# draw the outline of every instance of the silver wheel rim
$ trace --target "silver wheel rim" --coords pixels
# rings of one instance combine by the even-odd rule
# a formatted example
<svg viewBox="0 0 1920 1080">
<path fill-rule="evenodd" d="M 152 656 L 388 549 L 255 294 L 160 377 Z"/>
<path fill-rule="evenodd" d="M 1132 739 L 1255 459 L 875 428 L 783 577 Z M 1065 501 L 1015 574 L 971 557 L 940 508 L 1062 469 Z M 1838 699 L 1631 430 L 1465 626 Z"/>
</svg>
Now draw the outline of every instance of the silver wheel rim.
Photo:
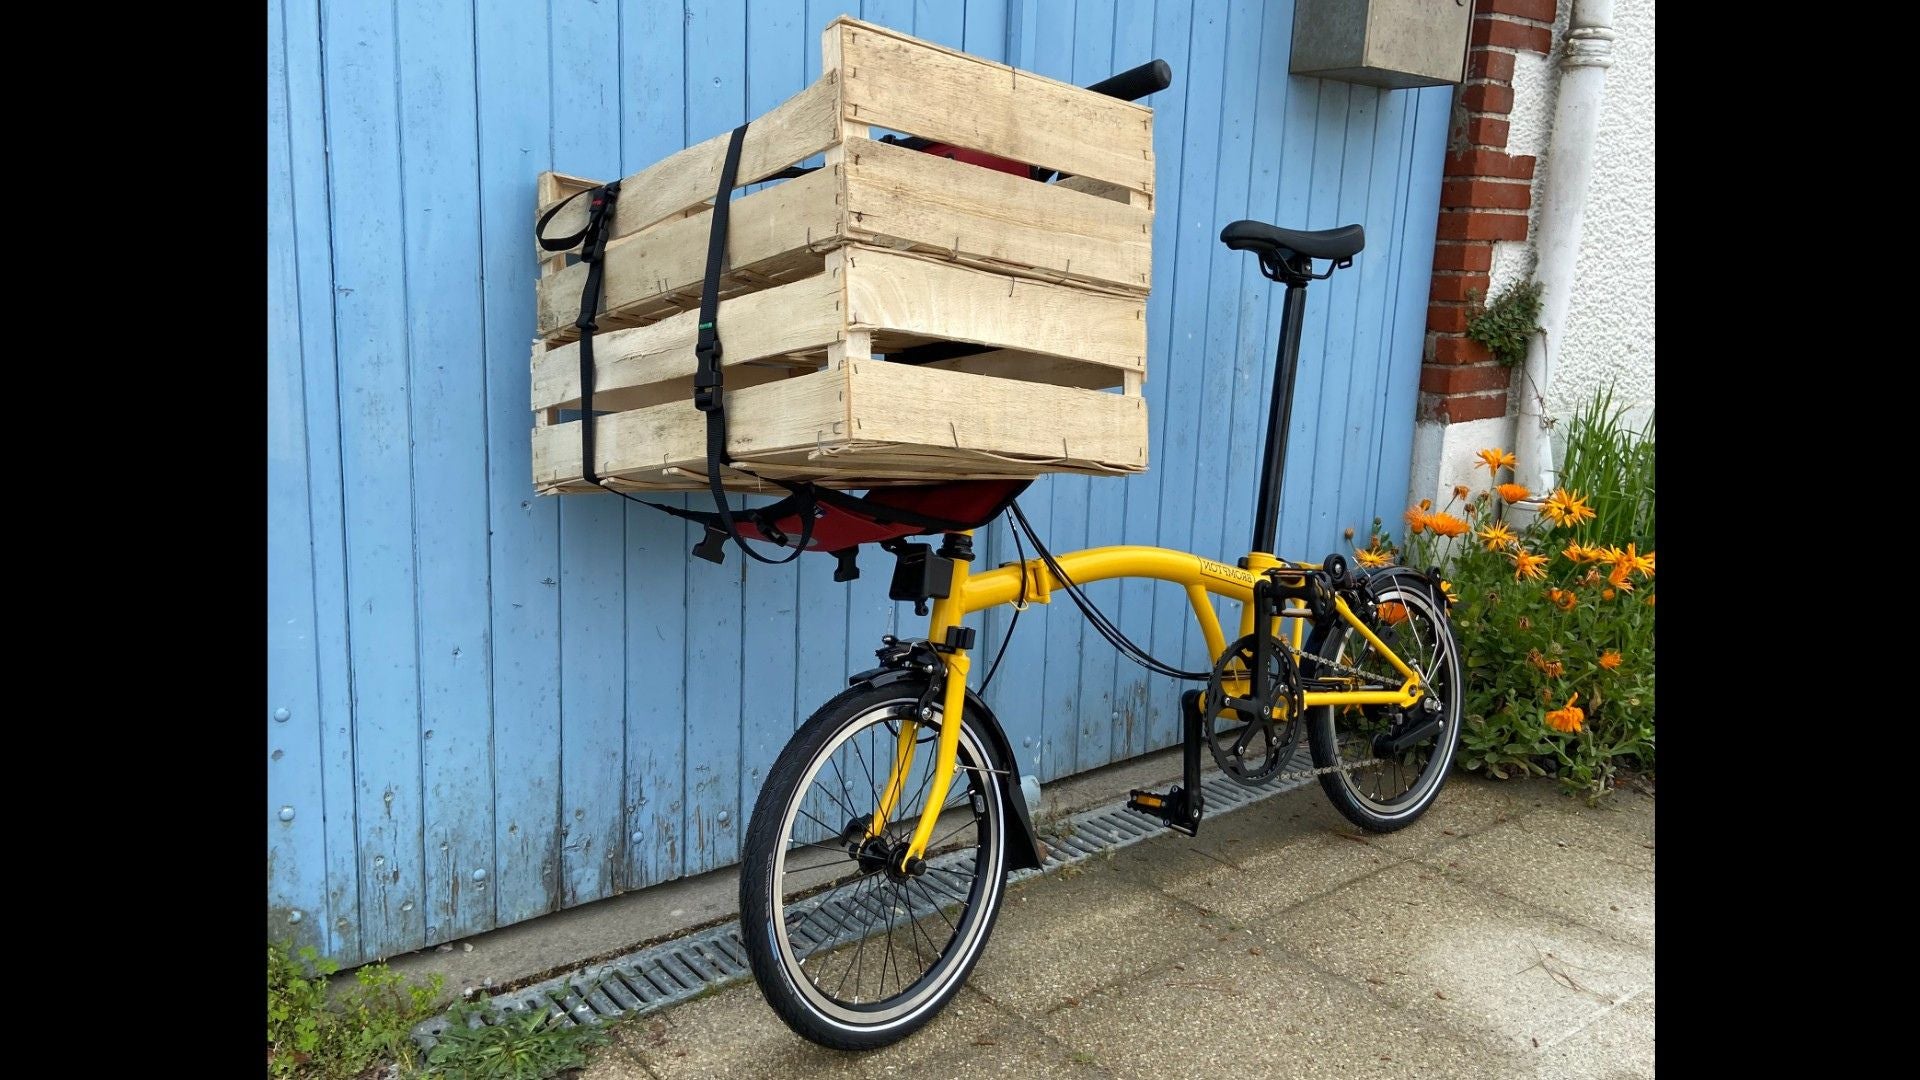
<svg viewBox="0 0 1920 1080">
<path fill-rule="evenodd" d="M 963 913 L 943 952 L 913 981 L 883 1007 L 852 1007 L 823 991 L 806 969 L 805 961 L 853 946 L 853 941 L 828 942 L 802 954 L 789 932 L 789 913 L 805 918 L 817 902 L 813 894 L 789 900 L 781 895 L 789 868 L 789 854 L 810 844 L 795 840 L 806 800 L 820 774 L 842 747 L 866 733 L 917 705 L 917 696 L 881 703 L 851 718 L 812 759 L 783 812 L 779 840 L 769 884 L 770 935 L 784 977 L 810 1009 L 823 1018 L 847 1027 L 870 1031 L 908 1023 L 935 1002 L 968 967 L 982 945 L 991 912 L 997 904 L 1004 868 L 1004 816 L 1000 786 L 991 782 L 969 783 L 978 773 L 958 768 L 946 805 L 963 793 L 975 800 L 974 810 L 985 823 L 985 834 L 975 852 L 976 864 Z M 962 724 L 959 763 L 983 766 L 991 760 L 977 734 Z M 933 754 L 930 740 L 916 749 L 916 769 Z M 886 900 L 871 896 L 851 901 L 867 909 Z M 929 725 L 941 724 L 943 717 L 937 709 Z M 878 940 L 876 933 L 861 935 L 864 940 Z M 913 921 L 909 912 L 908 934 L 913 933 Z M 897 822 L 888 835 L 900 831 Z M 884 992 L 884 969 L 879 978 Z"/>
<path fill-rule="evenodd" d="M 1463 678 L 1457 648 L 1450 635 L 1430 634 L 1430 641 L 1417 634 L 1413 648 L 1402 653 L 1402 659 L 1422 673 L 1423 679 L 1442 690 L 1444 728 L 1435 739 L 1435 749 L 1411 787 L 1386 800 L 1369 793 L 1356 779 L 1362 770 L 1337 773 L 1338 781 L 1356 803 L 1377 817 L 1392 819 L 1419 813 L 1434 794 L 1451 764 L 1457 744 L 1461 717 L 1460 686 Z M 1409 624 L 1421 619 L 1437 631 L 1442 618 L 1430 599 L 1420 591 L 1393 585 L 1377 596 L 1380 602 L 1399 602 L 1421 613 L 1409 616 Z M 1347 760 L 1337 713 L 1331 714 L 1333 764 L 1342 764 Z M 1343 629 L 1340 649 L 1334 659 L 1345 664 L 1349 646 L 1358 637 L 1350 627 Z"/>
</svg>

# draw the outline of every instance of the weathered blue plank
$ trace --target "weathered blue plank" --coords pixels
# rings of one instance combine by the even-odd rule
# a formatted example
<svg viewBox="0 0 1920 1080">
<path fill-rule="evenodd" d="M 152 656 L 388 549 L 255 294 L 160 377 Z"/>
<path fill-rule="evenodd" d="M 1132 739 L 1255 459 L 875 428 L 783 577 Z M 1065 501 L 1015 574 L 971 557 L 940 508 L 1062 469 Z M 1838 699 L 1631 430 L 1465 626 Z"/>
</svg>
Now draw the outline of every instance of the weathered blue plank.
<svg viewBox="0 0 1920 1080">
<path fill-rule="evenodd" d="M 1089 627 L 1083 637 L 1083 681 L 1110 687 L 1107 703 L 1111 720 L 1109 754 L 1118 761 L 1147 750 L 1147 672 L 1130 661 L 1123 659 Z M 1089 530 L 1092 544 L 1101 545 L 1134 542 L 1130 511 L 1141 508 L 1135 492 L 1144 500 L 1143 481 L 1116 479 L 1096 484 L 1090 501 Z M 1113 40 L 1110 63 L 1113 69 L 1129 69 L 1162 55 L 1154 46 L 1154 0 L 1120 0 L 1114 5 Z M 1122 629 L 1142 641 L 1151 622 L 1136 615 L 1134 607 L 1143 603 L 1150 617 L 1152 593 L 1123 581 L 1114 590 L 1109 614 Z M 1157 385 L 1164 373 L 1149 362 L 1149 378 Z M 1148 99 L 1143 103 L 1159 108 L 1159 99 L 1176 96 L 1169 91 Z M 1169 681 L 1160 681 L 1159 692 L 1171 692 Z M 1185 73 L 1174 70 L 1175 87 L 1179 86 Z M 1156 176 L 1166 175 L 1156 160 Z M 1161 271 L 1156 258 L 1155 281 Z M 1156 131 L 1162 117 L 1156 115 Z"/>
<path fill-rule="evenodd" d="M 325 938 L 332 955 L 362 956 L 355 775 L 349 647 L 338 384 L 333 321 L 334 292 L 322 40 L 317 7 L 295 3 L 284 8 L 289 172 L 292 190 L 292 238 L 298 270 L 299 356 L 305 418 L 308 523 L 312 563 L 313 646 L 318 698 L 312 720 L 318 723 L 323 779 L 326 901 Z M 287 707 L 289 724 L 302 718 L 291 706 Z M 290 528 L 292 523 L 270 522 L 270 528 Z"/>
<path fill-rule="evenodd" d="M 486 457 L 472 449 L 487 442 L 484 368 L 474 360 L 485 352 L 480 320 L 445 316 L 481 308 L 480 282 L 470 269 L 480 258 L 472 7 L 464 0 L 426 0 L 398 6 L 400 138 L 409 151 L 403 156 L 402 196 L 406 211 L 405 262 L 414 485 L 415 543 L 420 553 L 417 593 L 421 703 L 419 739 L 424 792 L 426 941 L 439 942 L 489 928 L 495 919 L 491 894 L 472 888 L 471 871 L 493 866 L 487 515 Z"/>
<path fill-rule="evenodd" d="M 1355 546 L 1363 547 L 1378 499 L 1372 483 L 1378 439 L 1373 434 L 1381 401 L 1379 386 L 1382 335 L 1380 331 L 1398 240 L 1394 205 L 1400 137 L 1403 95 L 1376 89 L 1368 106 L 1374 112 L 1371 144 L 1366 148 L 1366 189 L 1359 194 L 1369 243 L 1368 258 L 1347 272 L 1353 277 L 1357 301 L 1345 418 L 1340 482 L 1342 495 L 1341 512 L 1333 523 L 1350 558 Z M 1355 530 L 1352 542 L 1345 542 L 1343 533 L 1348 528 Z M 1356 89 L 1356 101 L 1367 92 Z"/>
<path fill-rule="evenodd" d="M 1191 550 L 1211 558 L 1233 560 L 1243 553 L 1249 535 L 1227 536 L 1227 501 L 1244 502 L 1243 493 L 1252 487 L 1247 470 L 1230 456 L 1232 422 L 1241 362 L 1236 352 L 1246 254 L 1230 250 L 1217 240 L 1222 223 L 1247 217 L 1256 98 L 1245 90 L 1259 81 L 1260 4 L 1236 0 L 1221 16 L 1226 32 L 1218 141 L 1213 153 L 1214 212 L 1204 236 L 1207 261 L 1200 267 L 1205 322 L 1196 359 L 1203 372 L 1200 412 L 1193 421 L 1202 434 L 1197 443 L 1191 488 L 1197 495 Z M 1215 601 L 1216 610 L 1223 620 L 1238 618 L 1238 606 Z M 1194 654 L 1202 667 L 1213 660 L 1202 651 Z"/>
<path fill-rule="evenodd" d="M 1007 4 L 996 0 L 969 0 L 964 6 L 964 36 L 961 48 L 968 53 L 1001 62 L 1005 62 L 1008 36 Z"/>
<path fill-rule="evenodd" d="M 1117 718 L 1112 697 L 1116 653 L 1082 617 L 1077 622 L 1071 668 L 1050 660 L 1049 669 L 1059 665 L 1076 723 L 1076 736 L 1068 756 L 1069 771 L 1079 771 L 1114 761 L 1113 740 Z M 1055 520 L 1072 524 L 1070 537 L 1073 548 L 1117 543 L 1125 497 L 1123 478 L 1064 477 L 1055 493 Z M 1142 61 L 1115 59 L 1116 9 L 1109 1 L 1076 6 L 1071 82 L 1085 86 Z M 1088 587 L 1088 597 L 1109 616 L 1118 610 L 1120 582 L 1101 582 Z M 1068 535 L 1058 542 L 1068 544 Z"/>
<path fill-rule="evenodd" d="M 1324 402 L 1333 365 L 1326 351 L 1328 317 L 1333 290 L 1332 281 L 1311 285 L 1302 325 L 1302 341 L 1281 517 L 1290 529 L 1280 554 L 1296 558 L 1316 558 L 1325 553 L 1313 530 L 1317 501 L 1325 491 L 1320 482 L 1320 435 L 1324 418 Z M 1349 102 L 1349 85 L 1336 82 L 1320 82 L 1307 144 L 1310 167 L 1298 193 L 1304 196 L 1294 227 L 1327 228 L 1337 225 L 1340 170 L 1345 140 L 1343 126 Z"/>
<path fill-rule="evenodd" d="M 483 255 L 483 318 L 489 439 L 488 450 L 494 760 L 495 863 L 489 875 L 470 874 L 476 887 L 492 893 L 499 924 L 517 922 L 552 910 L 559 866 L 560 752 L 559 498 L 535 498 L 531 482 L 528 342 L 533 338 L 532 288 L 537 272 L 530 241 L 537 174 L 551 163 L 550 83 L 547 70 L 548 14 L 544 6 L 505 0 L 480 0 L 476 9 L 476 69 Z"/>
<path fill-rule="evenodd" d="M 267 776 L 268 938 L 325 948 L 328 918 L 323 745 L 315 646 L 314 579 L 300 326 L 300 271 L 291 147 L 285 28 L 279 2 L 268 5 L 268 140 L 273 149 L 268 160 L 268 386 L 267 399 L 268 591 L 266 732 L 268 749 Z"/>
<path fill-rule="evenodd" d="M 1395 287 L 1395 315 L 1387 376 L 1389 390 L 1379 430 L 1383 445 L 1379 481 L 1380 513 L 1390 521 L 1397 519 L 1410 479 L 1411 447 L 1430 275 L 1429 271 L 1435 239 L 1441 183 L 1441 168 L 1453 94 L 1446 86 L 1416 91 L 1408 108 L 1415 113 L 1408 169 L 1408 185 L 1398 252 L 1399 272 Z"/>
<path fill-rule="evenodd" d="M 1180 236 L 1169 267 L 1175 281 L 1169 342 L 1159 366 L 1169 385 L 1164 411 L 1165 436 L 1155 469 L 1161 473 L 1158 508 L 1160 546 L 1190 549 L 1199 506 L 1193 486 L 1199 439 L 1217 437 L 1217 428 L 1201 416 L 1201 392 L 1214 363 L 1206 354 L 1205 333 L 1213 302 L 1204 287 L 1220 227 L 1216 215 L 1213 154 L 1217 149 L 1225 85 L 1224 66 L 1217 61 L 1226 48 L 1226 0 L 1196 0 L 1191 20 L 1191 53 L 1195 60 L 1187 65 L 1187 121 L 1180 150 L 1181 188 L 1177 208 L 1163 201 L 1158 210 L 1172 214 Z M 1152 652 L 1157 656 L 1192 671 L 1209 666 L 1185 596 L 1176 588 L 1161 585 L 1155 592 Z M 1177 700 L 1159 694 L 1153 706 L 1165 712 L 1154 726 L 1175 733 Z M 1179 281 L 1195 281 L 1196 287 L 1179 288 Z"/>
<path fill-rule="evenodd" d="M 612 495 L 563 498 L 560 509 L 561 799 L 559 829 L 560 858 L 555 906 L 564 907 L 610 895 L 625 873 L 619 857 L 627 850 L 624 809 L 625 699 L 624 500 Z M 549 58 L 552 86 L 552 159 L 559 172 L 613 178 L 620 171 L 620 44 L 617 7 L 571 0 L 551 0 Z"/>
<path fill-rule="evenodd" d="M 741 557 L 743 581 L 740 652 L 743 677 L 739 679 L 741 742 L 738 814 L 749 814 L 772 764 L 794 730 L 797 637 L 796 614 L 801 578 L 810 575 L 831 579 L 830 560 L 804 556 L 790 564 L 769 567 Z M 749 0 L 747 22 L 748 115 L 760 116 L 805 87 L 805 54 L 819 52 L 816 36 L 804 32 L 801 7 L 786 0 Z"/>
<path fill-rule="evenodd" d="M 1173 86 L 1148 100 L 1155 111 L 1154 142 L 1156 165 L 1155 216 L 1153 240 L 1153 288 L 1148 301 L 1148 372 L 1144 388 L 1150 424 L 1149 471 L 1147 475 L 1129 479 L 1123 543 L 1152 545 L 1159 542 L 1159 493 L 1168 464 L 1169 396 L 1173 382 L 1172 323 L 1177 258 L 1185 231 L 1181 226 L 1180 200 L 1185 189 L 1182 160 L 1192 76 L 1189 66 L 1191 0 L 1159 0 L 1153 10 L 1153 56 L 1167 60 L 1173 71 Z M 1118 697 L 1135 702 L 1145 722 L 1142 750 L 1172 744 L 1177 737 L 1177 698 L 1184 686 L 1174 680 L 1150 675 L 1130 662 L 1120 678 L 1132 680 Z M 1171 588 L 1142 581 L 1127 581 L 1121 585 L 1121 629 L 1129 638 L 1161 656 L 1154 642 L 1157 608 L 1169 597 L 1182 601 Z"/>
<path fill-rule="evenodd" d="M 685 696 L 686 589 L 691 541 L 686 523 L 622 499 L 626 517 L 626 791 L 628 888 L 671 880 L 684 873 Z M 621 175 L 628 175 L 681 149 L 687 141 L 684 12 L 679 6 L 640 4 L 621 8 L 622 70 L 620 120 Z M 684 503 L 685 496 L 663 500 Z M 692 563 L 695 573 L 707 564 Z"/>
<path fill-rule="evenodd" d="M 382 955 L 410 948 L 424 939 L 423 884 L 414 536 L 411 491 L 406 295 L 395 54 L 392 5 L 376 0 L 343 0 L 325 9 L 326 93 L 334 218 L 335 326 L 339 365 L 357 789 L 362 922 L 368 950 Z"/>
<path fill-rule="evenodd" d="M 684 873 L 695 873 L 736 861 L 739 834 L 745 829 L 740 820 L 740 681 L 751 659 L 740 656 L 742 584 L 746 556 L 734 550 L 723 567 L 697 561 L 689 566 L 686 585 L 685 724 L 685 778 Z M 686 23 L 687 143 L 697 142 L 727 131 L 747 119 L 745 0 L 721 0 L 689 8 Z"/>
<path fill-rule="evenodd" d="M 1025 676 L 1017 668 L 1011 686 L 1029 687 L 1026 694 L 1015 698 L 1021 708 L 1037 713 L 1038 776 L 1045 780 L 1071 773 L 1078 726 L 1076 707 L 1079 635 L 1083 616 L 1069 601 L 1032 610 L 1045 613 L 1027 633 L 1039 632 L 1025 644 L 1030 653 L 1021 660 L 1037 667 Z M 1038 534 L 1052 551 L 1065 552 L 1084 545 L 1084 499 L 1076 506 L 1067 493 L 1082 480 L 1058 475 L 1042 478 L 1021 500 Z M 1031 34 L 1020 40 L 1018 67 L 1064 81 L 1072 81 L 1075 4 L 1038 4 Z"/>
<path fill-rule="evenodd" d="M 1341 549 L 1343 515 L 1358 504 L 1358 494 L 1342 487 L 1346 420 L 1353 393 L 1355 320 L 1359 296 L 1358 276 L 1350 269 L 1319 285 L 1311 298 L 1325 313 L 1320 353 L 1324 357 L 1314 472 L 1315 492 L 1310 509 L 1308 550 L 1321 554 Z M 1366 182 L 1372 151 L 1375 93 L 1370 87 L 1348 85 L 1345 118 L 1336 125 L 1340 135 L 1338 179 L 1331 221 L 1343 224 L 1361 221 L 1366 208 Z"/>
<path fill-rule="evenodd" d="M 1394 442 L 1379 431 L 1391 394 L 1392 329 L 1397 313 L 1398 286 L 1406 221 L 1403 211 L 1410 179 L 1405 164 L 1409 158 L 1417 101 L 1412 95 L 1388 94 L 1382 106 L 1382 117 L 1377 129 L 1374 172 L 1376 180 L 1386 183 L 1385 206 L 1369 211 L 1390 233 L 1381 274 L 1368 282 L 1377 293 L 1367 295 L 1374 306 L 1373 351 L 1368 360 L 1375 366 L 1372 411 L 1365 428 L 1366 471 L 1364 476 L 1374 513 L 1390 524 L 1396 522 L 1400 492 L 1381 491 L 1378 482 L 1383 447 Z"/>
<path fill-rule="evenodd" d="M 1224 538 L 1230 551 L 1249 545 L 1254 525 L 1255 487 L 1263 455 L 1268 400 L 1275 364 L 1281 289 L 1261 276 L 1256 257 L 1239 252 L 1225 283 L 1214 282 L 1215 294 L 1230 290 L 1237 296 L 1239 323 L 1235 349 L 1235 392 L 1230 440 L 1230 484 L 1224 497 L 1227 525 Z M 1255 79 L 1255 108 L 1246 217 L 1280 224 L 1274 213 L 1286 154 L 1285 132 L 1291 79 L 1270 77 Z M 1292 14 L 1281 5 L 1266 5 L 1260 26 L 1259 72 L 1282 71 L 1290 56 Z"/>
</svg>

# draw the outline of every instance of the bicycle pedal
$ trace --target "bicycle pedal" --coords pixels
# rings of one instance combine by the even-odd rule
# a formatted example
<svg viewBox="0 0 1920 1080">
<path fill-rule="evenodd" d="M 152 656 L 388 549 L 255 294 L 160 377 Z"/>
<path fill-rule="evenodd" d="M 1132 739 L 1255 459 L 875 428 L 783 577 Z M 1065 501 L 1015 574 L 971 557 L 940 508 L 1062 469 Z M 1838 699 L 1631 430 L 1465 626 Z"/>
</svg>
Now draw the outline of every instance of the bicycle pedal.
<svg viewBox="0 0 1920 1080">
<path fill-rule="evenodd" d="M 1128 809 L 1157 818 L 1172 829 L 1190 836 L 1196 836 L 1201 814 L 1197 799 L 1191 799 L 1183 789 L 1176 787 L 1164 794 L 1136 789 L 1131 791 L 1126 805 Z"/>
</svg>

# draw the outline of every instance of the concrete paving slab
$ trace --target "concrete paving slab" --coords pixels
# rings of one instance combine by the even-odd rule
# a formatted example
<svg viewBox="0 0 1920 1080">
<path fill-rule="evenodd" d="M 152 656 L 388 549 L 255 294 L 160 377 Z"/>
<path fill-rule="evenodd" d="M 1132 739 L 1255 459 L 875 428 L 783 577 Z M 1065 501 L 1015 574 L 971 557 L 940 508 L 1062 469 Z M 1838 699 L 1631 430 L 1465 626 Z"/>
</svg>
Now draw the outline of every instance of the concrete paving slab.
<svg viewBox="0 0 1920 1080">
<path fill-rule="evenodd" d="M 1346 836 L 1404 858 L 1419 856 L 1472 834 L 1504 823 L 1534 809 L 1520 799 L 1521 789 L 1515 785 L 1457 773 L 1450 778 L 1429 810 L 1417 822 L 1393 833 L 1372 833 L 1351 824 L 1329 806 L 1328 812 L 1337 823 L 1331 829 Z M 1316 783 L 1310 793 L 1325 804 L 1325 794 Z"/>
<path fill-rule="evenodd" d="M 1252 954 L 1236 943 L 1230 947 L 1210 943 L 1179 963 L 1093 996 L 1076 1008 L 1059 1010 L 1038 1022 L 1044 1031 L 1122 1077 L 1162 1080 L 1167 1077 L 1417 1077 L 1486 1075 L 1502 1066 L 1499 1050 L 1448 1033 L 1435 1018 L 1393 1006 L 1275 949 Z"/>
<path fill-rule="evenodd" d="M 1457 881 L 1478 886 L 1633 943 L 1651 947 L 1654 940 L 1654 903 L 1651 882 L 1653 853 L 1632 833 L 1586 824 L 1591 817 L 1535 812 L 1424 856 L 1423 862 Z"/>
<path fill-rule="evenodd" d="M 1525 1063 L 1514 1073 L 1515 1080 L 1522 1076 L 1538 1080 L 1650 1080 L 1654 1075 L 1654 996 L 1650 990 L 1627 1001 L 1582 1028 L 1541 1049 L 1536 1060 Z"/>
<path fill-rule="evenodd" d="M 1297 904 L 1332 891 L 1353 880 L 1399 862 L 1398 857 L 1375 846 L 1358 844 L 1343 834 L 1322 832 L 1296 842 L 1244 849 L 1239 866 L 1223 866 L 1167 885 L 1167 891 L 1204 909 L 1242 923 L 1268 918 Z"/>
<path fill-rule="evenodd" d="M 1137 976 L 1192 948 L 1199 916 L 1194 908 L 1130 878 L 1129 867 L 1136 863 L 1096 858 L 1054 874 L 1029 880 L 1009 891 L 985 952 L 970 977 L 969 985 L 1018 1015 L 1036 1017 L 1120 980 Z M 1160 847 L 1156 840 L 1139 847 Z"/>
<path fill-rule="evenodd" d="M 1260 925 L 1317 967 L 1365 985 L 1376 996 L 1392 1004 L 1448 1014 L 1453 1028 L 1469 1030 L 1519 1055 L 1578 1026 L 1652 984 L 1654 964 L 1651 952 L 1502 896 L 1450 882 L 1440 871 L 1420 863 L 1402 863 L 1351 883 L 1314 904 L 1302 906 Z"/>
</svg>

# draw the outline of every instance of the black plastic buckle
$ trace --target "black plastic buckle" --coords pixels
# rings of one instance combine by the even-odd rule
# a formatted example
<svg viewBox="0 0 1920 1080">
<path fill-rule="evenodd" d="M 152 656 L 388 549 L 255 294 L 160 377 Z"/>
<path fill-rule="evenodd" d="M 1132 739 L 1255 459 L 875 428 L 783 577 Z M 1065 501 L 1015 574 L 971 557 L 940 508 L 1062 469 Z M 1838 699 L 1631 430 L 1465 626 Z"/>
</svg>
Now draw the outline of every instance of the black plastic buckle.
<svg viewBox="0 0 1920 1080">
<path fill-rule="evenodd" d="M 725 552 L 724 546 L 728 536 L 727 532 L 715 524 L 707 524 L 704 538 L 692 548 L 692 555 L 715 564 L 724 564 Z"/>
<path fill-rule="evenodd" d="M 894 539 L 882 543 L 882 548 L 896 555 L 896 564 L 889 590 L 889 599 L 914 602 L 916 615 L 928 614 L 927 600 L 947 598 L 950 594 L 954 561 L 933 553 L 931 545 Z"/>
<path fill-rule="evenodd" d="M 703 324 L 700 337 L 695 350 L 699 363 L 694 376 L 694 402 L 698 410 L 704 413 L 723 411 L 722 382 L 719 367 L 723 351 L 717 336 L 712 336 L 712 324 Z"/>
<path fill-rule="evenodd" d="M 857 564 L 858 546 L 843 549 L 832 553 L 838 561 L 832 579 L 837 582 L 849 582 L 859 578 L 860 572 Z"/>
</svg>

